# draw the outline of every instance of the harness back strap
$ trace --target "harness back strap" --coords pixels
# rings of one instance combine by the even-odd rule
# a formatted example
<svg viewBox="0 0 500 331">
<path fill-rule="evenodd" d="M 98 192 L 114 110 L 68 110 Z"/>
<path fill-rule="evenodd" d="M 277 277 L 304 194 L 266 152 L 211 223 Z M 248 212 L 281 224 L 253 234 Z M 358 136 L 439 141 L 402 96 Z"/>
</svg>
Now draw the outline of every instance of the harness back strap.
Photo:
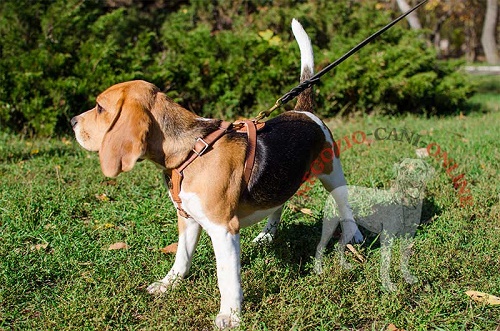
<svg viewBox="0 0 500 331">
<path fill-rule="evenodd" d="M 256 148 L 257 138 L 257 126 L 255 122 L 251 120 L 246 120 L 240 121 L 234 123 L 235 125 L 242 124 L 245 126 L 240 129 L 236 132 L 244 132 L 246 131 L 248 139 L 248 143 L 247 148 L 244 169 L 244 174 L 243 179 L 246 187 L 248 187 L 251 175 L 253 170 L 255 159 Z"/>
</svg>

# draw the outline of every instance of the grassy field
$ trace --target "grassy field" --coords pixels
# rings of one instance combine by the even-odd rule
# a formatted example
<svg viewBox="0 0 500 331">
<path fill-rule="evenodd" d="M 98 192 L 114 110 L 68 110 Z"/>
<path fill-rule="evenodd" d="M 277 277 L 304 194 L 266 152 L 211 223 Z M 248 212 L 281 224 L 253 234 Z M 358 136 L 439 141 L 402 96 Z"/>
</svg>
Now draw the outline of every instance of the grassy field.
<svg viewBox="0 0 500 331">
<path fill-rule="evenodd" d="M 312 272 L 312 256 L 321 231 L 321 213 L 326 194 L 317 184 L 303 195 L 294 197 L 288 205 L 276 239 L 271 245 L 259 246 L 251 243 L 263 224 L 242 230 L 242 275 L 245 298 L 242 330 L 387 330 L 390 324 L 405 330 L 495 330 L 500 323 L 500 307 L 472 301 L 464 291 L 475 290 L 500 296 L 500 101 L 498 92 L 478 95 L 473 100 L 481 106 L 481 110 L 459 116 L 424 118 L 413 116 L 395 118 L 368 116 L 347 120 L 332 119 L 328 122 L 337 138 L 350 137 L 355 131 L 364 131 L 370 138 L 377 128 L 404 129 L 422 135 L 418 146 L 390 140 L 354 145 L 341 155 L 349 184 L 383 188 L 390 187 L 393 164 L 406 157 L 415 157 L 415 150 L 435 142 L 454 159 L 458 167 L 455 172 L 464 174 L 473 199 L 472 206 L 461 206 L 458 193 L 442 165 L 442 159 L 430 156 L 426 161 L 437 170 L 426 193 L 423 216 L 426 222 L 417 233 L 410 268 L 420 281 L 413 286 L 405 283 L 397 269 L 393 270 L 392 277 L 399 289 L 394 293 L 383 292 L 378 274 L 380 250 L 375 242 L 367 241 L 357 249 L 367 258 L 364 264 L 349 256 L 352 270 L 341 269 L 331 242 L 325 261 L 325 273 L 318 276 Z M 0 133 L 0 330 L 212 330 L 219 303 L 213 251 L 207 235 L 203 235 L 195 255 L 191 275 L 178 287 L 158 299 L 145 292 L 146 285 L 166 275 L 175 257 L 159 250 L 177 240 L 175 213 L 157 168 L 146 162 L 140 164 L 131 172 L 110 180 L 101 174 L 97 155 L 83 151 L 71 137 L 48 139 L 31 139 Z M 111 244 L 126 243 L 127 249 L 108 250 Z"/>
</svg>

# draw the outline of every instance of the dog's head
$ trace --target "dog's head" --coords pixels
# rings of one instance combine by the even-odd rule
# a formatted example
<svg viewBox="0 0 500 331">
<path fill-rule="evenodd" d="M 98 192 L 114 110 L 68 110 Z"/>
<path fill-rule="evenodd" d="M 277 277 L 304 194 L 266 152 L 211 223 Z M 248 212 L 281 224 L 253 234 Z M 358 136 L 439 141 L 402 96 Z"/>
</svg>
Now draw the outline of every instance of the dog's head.
<svg viewBox="0 0 500 331">
<path fill-rule="evenodd" d="M 428 163 L 420 159 L 416 159 L 404 158 L 401 162 L 394 165 L 395 179 L 395 185 L 397 190 L 402 196 L 411 197 L 415 199 L 422 199 L 427 182 L 431 179 L 435 171 Z"/>
<path fill-rule="evenodd" d="M 105 176 L 114 177 L 120 173 L 131 170 L 137 161 L 146 154 L 147 146 L 146 138 L 151 122 L 151 115 L 150 110 L 155 101 L 158 90 L 155 86 L 144 81 L 130 81 L 112 86 L 99 95 L 96 100 L 96 106 L 90 110 L 72 118 L 71 122 L 77 140 L 82 147 L 90 151 L 98 151 L 102 170 Z"/>
</svg>

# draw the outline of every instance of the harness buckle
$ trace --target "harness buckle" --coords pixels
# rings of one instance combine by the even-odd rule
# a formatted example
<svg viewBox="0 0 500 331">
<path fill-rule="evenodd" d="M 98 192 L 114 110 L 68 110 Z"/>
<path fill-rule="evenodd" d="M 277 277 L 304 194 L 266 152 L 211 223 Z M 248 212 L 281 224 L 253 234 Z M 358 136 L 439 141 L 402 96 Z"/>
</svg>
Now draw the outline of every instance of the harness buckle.
<svg viewBox="0 0 500 331">
<path fill-rule="evenodd" d="M 192 149 L 194 153 L 200 156 L 204 153 L 205 153 L 208 148 L 209 148 L 209 144 L 206 142 L 201 138 L 197 138 L 195 144 L 194 148 Z M 199 143 L 203 144 L 201 146 L 200 148 L 199 145 L 200 147 Z"/>
</svg>

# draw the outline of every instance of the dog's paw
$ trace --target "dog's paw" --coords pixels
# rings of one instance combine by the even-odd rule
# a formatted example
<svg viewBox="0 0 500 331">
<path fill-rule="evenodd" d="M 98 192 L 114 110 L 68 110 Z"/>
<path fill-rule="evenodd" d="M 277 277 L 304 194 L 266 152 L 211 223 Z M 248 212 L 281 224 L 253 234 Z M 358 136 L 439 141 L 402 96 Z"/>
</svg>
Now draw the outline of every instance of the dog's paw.
<svg viewBox="0 0 500 331">
<path fill-rule="evenodd" d="M 273 241 L 273 237 L 270 233 L 264 232 L 260 232 L 259 235 L 252 240 L 253 243 L 262 244 L 270 243 Z"/>
<path fill-rule="evenodd" d="M 341 260 L 340 263 L 341 267 L 346 270 L 351 270 L 353 268 L 352 264 L 344 260 Z"/>
<path fill-rule="evenodd" d="M 361 244 L 364 240 L 363 234 L 361 233 L 359 229 L 358 229 L 354 235 L 351 241 L 351 243 L 356 244 Z"/>
<path fill-rule="evenodd" d="M 215 323 L 218 329 L 228 329 L 238 327 L 240 324 L 240 319 L 238 315 L 239 314 L 218 314 L 215 320 Z"/>
<path fill-rule="evenodd" d="M 382 283 L 383 289 L 387 292 L 388 292 L 392 293 L 397 291 L 397 288 L 395 284 L 390 281 L 385 281 Z"/>
<path fill-rule="evenodd" d="M 155 295 L 160 295 L 164 293 L 168 290 L 178 285 L 181 279 L 181 277 L 165 277 L 167 278 L 153 283 L 147 287 L 147 290 L 150 294 Z"/>
<path fill-rule="evenodd" d="M 165 293 L 169 288 L 170 287 L 169 284 L 164 283 L 161 281 L 157 281 L 148 286 L 147 289 L 148 293 L 152 294 L 153 295 L 159 295 Z"/>
<path fill-rule="evenodd" d="M 314 265 L 313 270 L 315 274 L 319 275 L 323 273 L 323 264 L 321 260 L 316 259 L 314 262 Z"/>
<path fill-rule="evenodd" d="M 409 274 L 404 274 L 403 276 L 405 280 L 408 284 L 412 285 L 418 282 L 418 278 L 415 276 L 408 273 Z"/>
</svg>

